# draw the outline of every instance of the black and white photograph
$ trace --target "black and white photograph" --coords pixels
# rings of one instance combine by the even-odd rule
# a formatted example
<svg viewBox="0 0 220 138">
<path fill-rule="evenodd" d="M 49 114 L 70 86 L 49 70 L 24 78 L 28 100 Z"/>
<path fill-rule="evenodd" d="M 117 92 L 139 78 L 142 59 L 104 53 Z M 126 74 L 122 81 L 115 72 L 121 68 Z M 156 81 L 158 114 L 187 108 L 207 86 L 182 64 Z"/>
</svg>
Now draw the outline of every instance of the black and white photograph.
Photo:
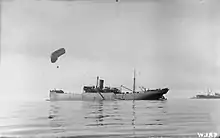
<svg viewBox="0 0 220 138">
<path fill-rule="evenodd" d="M 9 138 L 48 138 L 185 138 L 220 138 L 220 0 L 214 0 L 0 0 L 0 137 Z"/>
</svg>

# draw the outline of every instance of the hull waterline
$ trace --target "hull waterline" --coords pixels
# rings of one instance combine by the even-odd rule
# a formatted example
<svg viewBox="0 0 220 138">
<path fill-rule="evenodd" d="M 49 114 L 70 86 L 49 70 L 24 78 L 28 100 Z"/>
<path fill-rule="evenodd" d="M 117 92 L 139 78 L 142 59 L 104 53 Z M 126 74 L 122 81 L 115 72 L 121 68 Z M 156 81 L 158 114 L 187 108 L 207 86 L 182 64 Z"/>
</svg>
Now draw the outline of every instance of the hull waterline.
<svg viewBox="0 0 220 138">
<path fill-rule="evenodd" d="M 220 96 L 209 96 L 204 95 L 200 96 L 193 97 L 190 99 L 220 99 Z"/>
<path fill-rule="evenodd" d="M 202 94 L 196 95 L 197 96 L 190 98 L 193 99 L 220 99 L 220 94 L 218 93 L 211 94 L 207 93 L 209 94 L 204 95 L 206 94 Z"/>
<path fill-rule="evenodd" d="M 125 88 L 133 92 L 128 93 L 130 92 L 123 92 L 119 89 L 115 87 L 104 87 L 104 80 L 99 78 L 97 75 L 97 82 L 96 86 L 84 86 L 83 89 L 83 93 L 81 94 L 65 93 L 61 90 L 51 90 L 50 93 L 49 98 L 50 96 L 50 101 L 63 101 L 68 100 L 75 101 L 79 100 L 81 101 L 108 100 L 164 100 L 166 99 L 163 95 L 167 93 L 169 90 L 168 88 L 160 89 L 151 89 L 146 90 L 146 88 L 142 87 L 142 91 L 140 92 L 135 91 L 135 74 L 134 72 L 134 77 L 133 90 L 130 89 L 125 87 L 126 86 L 121 85 L 121 87 Z"/>
<path fill-rule="evenodd" d="M 50 92 L 50 101 L 86 101 L 103 100 L 158 100 L 165 99 L 163 95 L 167 93 L 169 89 L 167 88 L 163 89 L 155 90 L 150 90 L 145 92 L 127 93 L 103 93 L 99 92 L 95 93 L 85 93 L 85 92 L 81 94 L 66 93 L 62 93 Z"/>
</svg>

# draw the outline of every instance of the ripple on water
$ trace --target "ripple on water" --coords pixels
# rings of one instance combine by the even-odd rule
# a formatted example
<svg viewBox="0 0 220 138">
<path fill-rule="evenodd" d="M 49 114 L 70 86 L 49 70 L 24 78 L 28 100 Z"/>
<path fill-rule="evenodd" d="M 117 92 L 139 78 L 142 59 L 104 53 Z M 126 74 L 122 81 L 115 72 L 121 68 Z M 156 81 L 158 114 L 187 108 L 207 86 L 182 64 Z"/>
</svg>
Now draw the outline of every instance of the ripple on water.
<svg viewBox="0 0 220 138">
<path fill-rule="evenodd" d="M 220 102 L 204 101 L 206 102 L 198 101 L 200 102 L 190 101 L 174 101 L 169 101 L 116 101 L 110 102 L 106 101 L 98 102 L 48 102 L 30 103 L 15 105 L 16 110 L 12 111 L 13 107 L 11 105 L 10 110 L 6 110 L 9 114 L 4 113 L 0 115 L 0 134 L 6 136 L 24 136 L 28 137 L 33 135 L 41 137 L 42 136 L 73 136 L 78 137 L 82 136 L 97 137 L 109 136 L 116 137 L 132 137 L 153 136 L 151 135 L 160 136 L 197 136 L 197 132 L 215 132 L 217 127 L 220 124 L 215 122 L 216 110 L 219 106 L 214 105 Z M 212 110 L 209 108 L 213 106 Z"/>
</svg>

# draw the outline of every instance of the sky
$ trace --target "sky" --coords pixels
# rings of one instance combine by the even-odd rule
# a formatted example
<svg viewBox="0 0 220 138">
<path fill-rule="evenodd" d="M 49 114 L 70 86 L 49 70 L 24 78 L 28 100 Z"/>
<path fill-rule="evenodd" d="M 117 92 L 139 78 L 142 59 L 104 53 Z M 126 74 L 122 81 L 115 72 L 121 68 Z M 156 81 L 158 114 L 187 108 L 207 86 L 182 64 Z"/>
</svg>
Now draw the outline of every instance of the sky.
<svg viewBox="0 0 220 138">
<path fill-rule="evenodd" d="M 113 0 L 66 0 L 62 1 L 58 0 L 3 0 L 1 4 L 1 47 L 0 78 L 1 98 L 6 99 L 9 97 L 12 99 L 44 99 L 48 98 L 49 90 L 55 88 L 62 89 L 66 92 L 81 93 L 83 85 L 95 85 L 97 75 L 105 80 L 105 84 L 109 86 L 119 86 L 122 84 L 132 89 L 133 70 L 136 69 L 137 85 L 148 88 L 161 88 L 166 87 L 171 88 L 167 97 L 183 97 L 194 96 L 196 93 L 205 91 L 209 88 L 218 93 L 220 89 L 220 11 L 218 7 L 220 1 L 216 0 L 209 1 L 203 0 L 121 0 L 117 3 Z M 50 59 L 51 53 L 60 48 L 66 48 L 66 53 L 58 59 L 57 63 L 51 64 Z"/>
</svg>

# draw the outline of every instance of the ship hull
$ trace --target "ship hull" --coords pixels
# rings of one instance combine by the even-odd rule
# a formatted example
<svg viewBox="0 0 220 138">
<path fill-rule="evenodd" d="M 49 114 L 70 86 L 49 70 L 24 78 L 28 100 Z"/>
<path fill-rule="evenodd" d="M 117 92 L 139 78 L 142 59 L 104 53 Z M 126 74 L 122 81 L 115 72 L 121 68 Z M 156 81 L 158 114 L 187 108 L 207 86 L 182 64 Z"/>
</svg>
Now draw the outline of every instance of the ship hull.
<svg viewBox="0 0 220 138">
<path fill-rule="evenodd" d="M 220 96 L 212 96 L 200 95 L 196 95 L 198 96 L 191 98 L 194 99 L 220 99 Z"/>
<path fill-rule="evenodd" d="M 102 92 L 93 93 L 85 92 L 81 94 L 66 93 L 62 93 L 50 92 L 50 101 L 69 101 L 67 100 L 74 101 L 86 101 L 103 100 L 157 100 L 164 99 L 164 97 L 163 95 L 167 93 L 169 89 L 165 88 L 166 89 L 151 90 L 145 91 L 147 92 L 125 93 L 117 93 L 119 94 L 113 93 L 100 93 Z"/>
</svg>

